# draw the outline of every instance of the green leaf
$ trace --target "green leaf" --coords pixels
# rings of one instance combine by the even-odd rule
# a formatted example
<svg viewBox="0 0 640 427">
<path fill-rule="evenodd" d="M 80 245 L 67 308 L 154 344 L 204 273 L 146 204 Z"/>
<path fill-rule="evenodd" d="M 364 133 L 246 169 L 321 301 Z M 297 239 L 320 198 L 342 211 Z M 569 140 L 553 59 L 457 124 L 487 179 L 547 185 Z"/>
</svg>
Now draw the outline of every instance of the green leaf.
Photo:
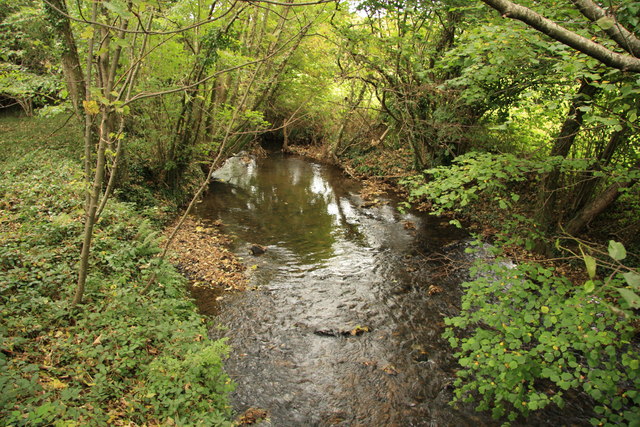
<svg viewBox="0 0 640 427">
<path fill-rule="evenodd" d="M 640 297 L 636 293 L 629 289 L 623 288 L 617 288 L 617 289 L 625 300 L 626 300 L 630 307 L 635 309 L 640 308 Z"/>
<path fill-rule="evenodd" d="M 629 272 L 624 274 L 623 275 L 623 276 L 628 284 L 635 289 L 640 289 L 640 274 L 638 274 L 633 272 Z"/>
<path fill-rule="evenodd" d="M 127 40 L 119 38 L 117 38 L 117 37 L 113 39 L 113 42 L 117 45 L 123 48 L 126 48 L 130 46 L 129 42 Z"/>
<path fill-rule="evenodd" d="M 100 109 L 98 105 L 95 100 L 92 100 L 88 101 L 83 101 L 83 105 L 85 110 L 87 114 L 94 115 L 99 113 Z"/>
<path fill-rule="evenodd" d="M 102 5 L 109 10 L 114 13 L 124 18 L 127 18 L 132 16 L 132 14 L 126 10 L 125 6 L 119 2 L 109 1 L 105 1 L 107 2 L 102 2 Z"/>
<path fill-rule="evenodd" d="M 94 28 L 91 26 L 87 26 L 80 35 L 81 38 L 87 40 L 91 39 L 93 36 L 94 32 Z"/>
<path fill-rule="evenodd" d="M 586 267 L 589 278 L 592 279 L 595 277 L 596 273 L 596 266 L 597 268 L 596 260 L 592 257 L 588 255 L 584 254 L 583 257 Z"/>
<path fill-rule="evenodd" d="M 626 258 L 626 250 L 623 244 L 616 241 L 612 240 L 609 241 L 608 252 L 612 259 L 619 261 Z"/>
<path fill-rule="evenodd" d="M 615 20 L 611 17 L 607 16 L 603 16 L 594 23 L 597 25 L 602 29 L 605 30 L 611 29 L 615 24 Z"/>
<path fill-rule="evenodd" d="M 590 293 L 595 289 L 595 285 L 593 281 L 591 280 L 589 280 L 585 282 L 584 287 L 585 292 Z"/>
</svg>

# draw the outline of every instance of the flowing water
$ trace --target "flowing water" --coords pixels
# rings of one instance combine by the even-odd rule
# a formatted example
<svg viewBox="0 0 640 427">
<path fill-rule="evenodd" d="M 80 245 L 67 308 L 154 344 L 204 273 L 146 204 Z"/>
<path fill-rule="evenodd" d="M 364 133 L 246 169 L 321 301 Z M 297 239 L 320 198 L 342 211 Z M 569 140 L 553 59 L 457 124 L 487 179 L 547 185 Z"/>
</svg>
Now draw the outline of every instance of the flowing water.
<svg viewBox="0 0 640 427">
<path fill-rule="evenodd" d="M 225 367 L 238 386 L 231 399 L 238 414 L 249 408 L 266 409 L 272 426 L 350 425 L 377 426 L 455 426 L 496 424 L 492 420 L 467 408 L 456 410 L 448 405 L 456 366 L 448 344 L 439 337 L 444 329 L 443 316 L 455 315 L 460 294 L 459 284 L 464 278 L 466 265 L 459 231 L 435 218 L 418 214 L 399 214 L 393 199 L 380 197 L 381 204 L 370 206 L 358 196 L 359 184 L 347 178 L 338 170 L 294 157 L 275 155 L 262 159 L 232 158 L 214 175 L 218 180 L 196 211 L 201 218 L 224 221 L 226 231 L 235 236 L 235 251 L 243 257 L 251 274 L 250 290 L 224 297 L 216 315 L 221 327 L 211 332 L 214 337 L 227 336 L 234 350 Z M 250 255 L 250 244 L 266 246 L 266 253 L 258 256 Z M 537 420 L 528 424 L 561 425 Z"/>
</svg>

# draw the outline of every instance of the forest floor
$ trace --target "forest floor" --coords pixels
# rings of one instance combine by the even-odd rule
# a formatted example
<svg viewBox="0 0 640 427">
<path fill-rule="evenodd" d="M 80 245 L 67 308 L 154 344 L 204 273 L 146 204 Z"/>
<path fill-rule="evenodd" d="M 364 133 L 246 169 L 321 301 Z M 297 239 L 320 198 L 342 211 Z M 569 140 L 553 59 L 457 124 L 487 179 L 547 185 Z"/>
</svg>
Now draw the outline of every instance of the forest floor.
<svg viewBox="0 0 640 427">
<path fill-rule="evenodd" d="M 62 132 L 54 132 L 66 119 L 0 117 L 0 404 L 0 424 L 15 425 L 231 425 L 231 409 L 226 398 L 233 385 L 222 369 L 222 361 L 229 349 L 223 342 L 205 339 L 208 333 L 207 320 L 202 317 L 187 294 L 185 279 L 169 264 L 156 265 L 154 257 L 160 250 L 160 229 L 167 212 L 157 206 L 142 207 L 114 199 L 110 201 L 95 229 L 89 276 L 83 304 L 72 306 L 83 226 L 82 134 L 71 121 Z M 152 268 L 157 274 L 156 285 L 144 296 L 141 291 Z"/>
</svg>

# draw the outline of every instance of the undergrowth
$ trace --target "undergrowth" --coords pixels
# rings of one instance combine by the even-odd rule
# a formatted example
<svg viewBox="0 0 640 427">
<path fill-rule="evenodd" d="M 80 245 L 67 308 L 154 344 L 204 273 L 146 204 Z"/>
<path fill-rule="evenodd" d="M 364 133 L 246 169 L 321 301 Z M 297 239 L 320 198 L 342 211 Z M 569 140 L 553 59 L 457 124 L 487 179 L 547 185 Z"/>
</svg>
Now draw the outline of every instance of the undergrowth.
<svg viewBox="0 0 640 427">
<path fill-rule="evenodd" d="M 150 425 L 167 424 L 190 425 L 228 425 L 231 414 L 227 396 L 234 386 L 221 365 L 229 349 L 223 341 L 209 341 L 205 323 L 186 294 L 184 279 L 170 266 L 159 267 L 158 286 L 147 296 L 140 296 L 146 271 L 152 267 L 152 256 L 158 252 L 159 236 L 154 224 L 156 210 L 148 209 L 142 214 L 131 204 L 112 200 L 97 226 L 85 303 L 76 309 L 69 306 L 76 279 L 76 265 L 81 242 L 83 190 L 81 166 L 75 155 L 69 131 L 41 145 L 28 137 L 51 127 L 51 122 L 31 118 L 26 128 L 24 120 L 2 119 L 0 147 L 0 241 L 0 300 L 2 321 L 0 325 L 0 420 L 2 425 Z"/>
<path fill-rule="evenodd" d="M 490 410 L 495 418 L 507 417 L 511 422 L 521 414 L 526 416 L 553 403 L 563 408 L 568 390 L 582 391 L 593 400 L 595 413 L 591 420 L 593 425 L 638 425 L 640 421 L 640 360 L 632 322 L 609 308 L 608 299 L 594 294 L 594 287 L 577 286 L 551 269 L 535 263 L 524 264 L 513 267 L 498 262 L 480 267 L 479 277 L 462 285 L 466 289 L 459 316 L 444 319 L 448 327 L 444 335 L 456 351 L 455 355 L 461 367 L 457 374 L 454 401 L 475 401 L 479 410 Z M 616 278 L 616 286 L 626 286 L 621 278 Z"/>
<path fill-rule="evenodd" d="M 592 425 L 640 425 L 640 359 L 638 351 L 637 311 L 640 307 L 640 278 L 634 256 L 628 256 L 624 244 L 611 240 L 607 253 L 571 238 L 563 237 L 579 249 L 563 249 L 570 252 L 563 265 L 558 258 L 554 267 L 535 261 L 536 257 L 526 254 L 530 261 L 509 267 L 504 263 L 479 260 L 474 279 L 461 285 L 465 288 L 459 315 L 444 320 L 448 327 L 444 335 L 449 341 L 460 366 L 454 386 L 454 402 L 475 402 L 478 410 L 491 412 L 494 417 L 508 423 L 551 405 L 563 407 L 569 394 L 580 394 L 593 408 Z M 416 176 L 402 181 L 410 190 L 410 202 L 428 199 L 432 214 L 454 216 L 450 222 L 461 228 L 460 218 L 490 223 L 494 230 L 492 252 L 504 255 L 507 248 L 520 254 L 532 249 L 536 241 L 545 238 L 527 208 L 531 201 L 530 187 L 540 181 L 536 178 L 556 167 L 566 171 L 585 170 L 591 166 L 586 160 L 547 158 L 544 163 L 507 154 L 469 153 L 457 158 L 452 166 L 434 168 L 424 172 L 430 177 Z M 583 280 L 584 274 L 565 276 L 563 272 L 579 270 L 578 261 L 590 280 Z M 618 175 L 612 173 L 613 179 L 629 179 Z M 570 269 L 564 268 L 569 261 L 574 261 Z M 555 245 L 560 249 L 560 239 Z"/>
</svg>

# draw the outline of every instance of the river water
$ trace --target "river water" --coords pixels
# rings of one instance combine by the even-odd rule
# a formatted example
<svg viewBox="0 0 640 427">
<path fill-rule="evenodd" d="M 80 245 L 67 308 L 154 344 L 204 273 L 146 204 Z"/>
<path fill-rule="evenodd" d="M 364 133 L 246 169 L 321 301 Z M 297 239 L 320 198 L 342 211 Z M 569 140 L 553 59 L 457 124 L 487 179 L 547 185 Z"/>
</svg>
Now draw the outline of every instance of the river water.
<svg viewBox="0 0 640 427">
<path fill-rule="evenodd" d="M 276 426 L 460 426 L 497 424 L 468 407 L 457 410 L 448 405 L 456 367 L 449 345 L 441 338 L 444 317 L 456 314 L 460 293 L 459 283 L 465 278 L 465 262 L 461 232 L 436 218 L 414 213 L 400 214 L 392 197 L 380 197 L 381 203 L 372 207 L 358 196 L 359 184 L 345 177 L 339 170 L 291 156 L 275 155 L 260 159 L 232 158 L 214 175 L 218 180 L 195 212 L 203 219 L 222 220 L 226 232 L 234 235 L 235 250 L 250 268 L 250 290 L 224 297 L 216 317 L 221 326 L 211 331 L 214 337 L 228 336 L 233 352 L 225 367 L 238 386 L 231 399 L 238 414 L 255 407 L 269 412 L 269 424 Z M 266 253 L 256 256 L 249 252 L 250 244 L 266 246 Z M 538 420 L 530 424 L 555 424 Z"/>
</svg>

